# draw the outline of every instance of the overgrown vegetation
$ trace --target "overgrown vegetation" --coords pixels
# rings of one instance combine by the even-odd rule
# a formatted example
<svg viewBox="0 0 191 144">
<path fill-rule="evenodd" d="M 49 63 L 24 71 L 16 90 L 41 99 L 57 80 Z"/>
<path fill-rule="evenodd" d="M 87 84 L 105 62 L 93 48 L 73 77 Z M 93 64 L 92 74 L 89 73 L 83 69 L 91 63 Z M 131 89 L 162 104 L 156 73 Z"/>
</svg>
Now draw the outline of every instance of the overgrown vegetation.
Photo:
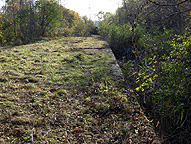
<svg viewBox="0 0 191 144">
<path fill-rule="evenodd" d="M 102 13 L 98 13 L 104 17 L 99 26 L 100 33 L 109 43 L 116 56 L 120 61 L 119 62 L 125 76 L 129 89 L 133 89 L 139 102 L 149 118 L 154 120 L 153 125 L 160 135 L 161 138 L 164 143 L 190 143 L 191 139 L 190 134 L 191 130 L 190 113 L 191 109 L 190 104 L 190 98 L 191 94 L 190 91 L 191 69 L 191 58 L 190 60 L 191 48 L 190 24 L 191 15 L 190 2 L 186 0 L 184 1 L 175 0 L 175 1 L 133 0 L 128 1 L 124 0 L 123 2 L 123 6 L 117 10 L 115 15 L 107 13 L 105 15 Z"/>
<path fill-rule="evenodd" d="M 91 36 L 92 34 L 97 35 L 98 33 L 96 25 L 93 23 L 94 22 L 90 20 L 85 16 L 81 18 L 78 23 L 74 28 L 74 30 L 73 34 L 76 36 Z"/>
<path fill-rule="evenodd" d="M 44 41 L 34 44 L 1 49 L 0 64 L 0 136 L 1 134 L 0 143 L 132 143 L 144 143 L 156 141 L 156 136 L 153 130 L 150 126 L 150 122 L 146 119 L 139 106 L 133 98 L 126 97 L 126 91 L 117 86 L 122 84 L 112 73 L 111 65 L 114 61 L 110 59 L 110 55 L 103 48 L 108 47 L 106 41 L 101 41 L 99 37 L 93 37 L 72 37 L 49 41 Z M 139 130 L 142 136 L 137 135 Z"/>
</svg>

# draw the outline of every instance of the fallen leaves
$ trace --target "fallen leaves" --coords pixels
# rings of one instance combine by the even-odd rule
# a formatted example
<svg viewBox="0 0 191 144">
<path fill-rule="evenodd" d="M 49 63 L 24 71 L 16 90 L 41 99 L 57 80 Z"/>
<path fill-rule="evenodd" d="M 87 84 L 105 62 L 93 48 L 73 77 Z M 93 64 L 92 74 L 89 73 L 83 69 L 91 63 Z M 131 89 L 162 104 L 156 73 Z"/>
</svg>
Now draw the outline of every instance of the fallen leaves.
<svg viewBox="0 0 191 144">
<path fill-rule="evenodd" d="M 117 88 L 118 84 L 114 78 L 110 80 L 110 58 L 103 53 L 104 41 L 99 41 L 96 37 L 84 38 L 68 38 L 68 41 L 61 40 L 30 45 L 26 45 L 25 50 L 21 47 L 13 48 L 18 52 L 2 51 L 4 55 L 14 54 L 14 64 L 10 62 L 8 65 L 4 63 L 0 63 L 4 70 L 0 70 L 1 75 L 3 75 L 0 79 L 0 84 L 2 87 L 0 97 L 0 105 L 1 109 L 0 118 L 0 135 L 1 137 L 0 142 L 5 142 L 9 143 L 13 141 L 16 143 L 25 143 L 29 142 L 40 143 L 44 142 L 49 143 L 137 143 L 152 142 L 155 136 L 149 122 L 141 111 L 140 106 L 128 96 L 128 92 L 124 89 Z M 86 51 L 87 45 L 91 45 L 91 49 L 97 49 L 92 52 Z M 72 48 L 69 41 L 78 41 L 80 41 L 72 46 L 77 46 Z M 54 49 L 59 42 L 64 46 L 58 49 Z M 98 52 L 102 49 L 102 53 Z M 68 47 L 65 49 L 64 45 Z"/>
</svg>

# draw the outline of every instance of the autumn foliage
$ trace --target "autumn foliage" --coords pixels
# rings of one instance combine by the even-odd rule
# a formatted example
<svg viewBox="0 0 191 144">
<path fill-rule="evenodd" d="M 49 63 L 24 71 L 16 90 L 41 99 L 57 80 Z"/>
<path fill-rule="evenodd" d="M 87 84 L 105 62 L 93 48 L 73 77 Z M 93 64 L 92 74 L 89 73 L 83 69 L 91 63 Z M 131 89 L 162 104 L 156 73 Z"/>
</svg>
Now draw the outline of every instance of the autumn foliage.
<svg viewBox="0 0 191 144">
<path fill-rule="evenodd" d="M 9 44 L 16 45 L 25 44 L 43 37 L 68 36 L 72 35 L 74 30 L 73 30 L 79 23 L 80 16 L 74 11 L 68 9 L 58 4 L 56 1 L 39 0 L 34 2 L 33 4 L 29 2 L 24 2 L 21 4 L 16 2 L 14 3 L 7 1 L 7 6 L 3 8 L 4 13 L 1 13 L 0 18 L 0 45 L 11 45 Z"/>
</svg>

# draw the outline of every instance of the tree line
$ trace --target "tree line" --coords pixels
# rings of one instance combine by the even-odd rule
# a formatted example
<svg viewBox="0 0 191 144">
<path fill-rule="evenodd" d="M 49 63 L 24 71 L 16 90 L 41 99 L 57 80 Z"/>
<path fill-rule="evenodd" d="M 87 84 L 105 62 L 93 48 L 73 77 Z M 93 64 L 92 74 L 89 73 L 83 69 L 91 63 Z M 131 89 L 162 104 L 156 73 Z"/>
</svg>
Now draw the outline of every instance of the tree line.
<svg viewBox="0 0 191 144">
<path fill-rule="evenodd" d="M 0 15 L 0 45 L 15 45 L 26 44 L 30 42 L 38 39 L 44 37 L 67 36 L 72 34 L 73 32 L 77 35 L 90 35 L 90 32 L 94 31 L 95 27 L 92 21 L 85 17 L 80 17 L 79 14 L 74 11 L 68 9 L 58 4 L 58 2 L 54 0 L 38 0 L 34 2 L 26 0 L 14 0 L 10 1 L 8 0 L 3 8 L 3 10 Z M 86 28 L 84 32 L 78 27 L 82 27 Z"/>
<path fill-rule="evenodd" d="M 190 80 L 191 82 L 191 1 L 187 0 L 123 0 L 122 6 L 117 9 L 115 14 L 99 12 L 98 16 L 100 17 L 99 32 L 108 42 L 118 60 L 125 77 L 127 84 L 131 94 L 135 95 L 148 117 L 153 121 L 152 123 L 164 143 L 191 143 L 191 139 L 190 135 L 191 129 L 191 105 L 190 107 L 191 99 L 191 93 L 190 89 L 191 85 Z"/>
</svg>

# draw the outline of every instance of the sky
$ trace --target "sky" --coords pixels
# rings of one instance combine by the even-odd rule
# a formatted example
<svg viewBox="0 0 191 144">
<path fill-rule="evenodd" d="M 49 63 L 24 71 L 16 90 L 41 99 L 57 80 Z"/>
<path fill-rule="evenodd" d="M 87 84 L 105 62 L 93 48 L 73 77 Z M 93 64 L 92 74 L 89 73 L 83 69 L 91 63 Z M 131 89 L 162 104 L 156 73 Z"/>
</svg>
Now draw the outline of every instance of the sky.
<svg viewBox="0 0 191 144">
<path fill-rule="evenodd" d="M 97 17 L 95 15 L 100 11 L 115 13 L 116 9 L 121 6 L 122 0 L 59 0 L 63 6 L 67 8 L 75 11 L 81 16 L 85 16 L 85 15 L 89 18 L 93 20 L 97 20 Z M 5 4 L 5 0 L 0 0 L 0 8 Z"/>
<path fill-rule="evenodd" d="M 89 18 L 93 20 L 95 20 L 97 19 L 95 15 L 97 15 L 99 12 L 100 11 L 115 13 L 116 9 L 121 6 L 122 0 L 62 0 L 62 5 L 66 6 L 65 7 L 75 11 L 82 16 L 86 15 Z"/>
</svg>

